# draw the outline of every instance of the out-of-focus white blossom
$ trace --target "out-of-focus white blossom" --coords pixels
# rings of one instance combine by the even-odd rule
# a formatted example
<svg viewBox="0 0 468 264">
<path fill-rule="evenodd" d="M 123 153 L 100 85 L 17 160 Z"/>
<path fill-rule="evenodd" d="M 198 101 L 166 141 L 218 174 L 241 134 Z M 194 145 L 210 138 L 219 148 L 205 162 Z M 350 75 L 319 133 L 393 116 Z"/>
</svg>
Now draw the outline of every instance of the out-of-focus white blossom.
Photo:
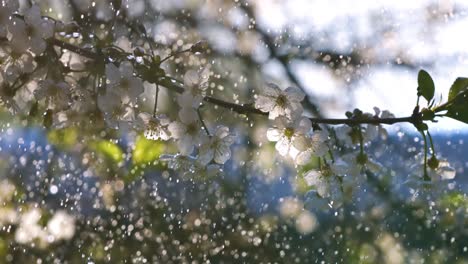
<svg viewBox="0 0 468 264">
<path fill-rule="evenodd" d="M 255 102 L 255 107 L 261 111 L 269 113 L 269 119 L 274 119 L 280 116 L 285 116 L 290 119 L 294 119 L 301 115 L 303 111 L 302 107 L 301 102 L 304 99 L 305 95 L 299 88 L 291 87 L 286 88 L 285 90 L 281 90 L 277 85 L 269 83 L 265 87 L 262 94 L 258 95 Z"/>
<path fill-rule="evenodd" d="M 292 218 L 296 217 L 300 214 L 303 209 L 303 203 L 296 198 L 290 197 L 284 197 L 286 198 L 281 198 L 279 206 L 279 211 L 282 217 L 287 218 Z"/>
<path fill-rule="evenodd" d="M 447 160 L 440 160 L 439 163 L 438 167 L 435 169 L 428 169 L 428 174 L 430 178 L 434 181 L 443 180 L 450 180 L 454 179 L 456 175 L 456 171 L 450 164 Z"/>
<path fill-rule="evenodd" d="M 45 100 L 48 109 L 63 110 L 69 107 L 71 97 L 70 99 L 71 92 L 69 84 L 63 81 L 56 81 L 49 79 L 45 79 L 47 80 L 40 81 L 38 87 L 34 92 L 35 97 L 38 101 Z"/>
<path fill-rule="evenodd" d="M 104 114 L 105 121 L 109 124 L 108 125 L 114 128 L 127 128 L 135 119 L 135 111 L 133 105 L 130 103 L 122 101 L 122 97 L 112 92 L 109 92 L 104 95 L 100 95 L 98 98 L 98 107 Z"/>
<path fill-rule="evenodd" d="M 19 218 L 19 214 L 15 210 L 14 208 L 6 207 L 0 207 L 0 229 L 4 228 L 4 227 L 9 225 L 16 224 Z"/>
<path fill-rule="evenodd" d="M 229 132 L 229 128 L 225 126 L 219 126 L 216 130 L 213 136 L 209 138 L 205 137 L 206 140 L 203 142 L 199 150 L 199 161 L 203 164 L 208 164 L 212 160 L 219 164 L 224 164 L 231 156 L 231 152 L 230 147 L 234 141 L 234 136 Z"/>
<path fill-rule="evenodd" d="M 304 180 L 306 181 L 307 185 L 314 187 L 314 188 L 317 193 L 321 197 L 327 198 L 331 196 L 336 196 L 338 193 L 340 184 L 334 174 L 328 173 L 324 173 L 320 171 L 316 170 L 311 170 L 306 172 L 304 176 Z"/>
<path fill-rule="evenodd" d="M 189 175 L 190 176 L 196 176 L 200 178 L 209 178 L 217 175 L 220 173 L 221 169 L 220 165 L 216 164 L 210 164 L 208 165 L 200 163 L 197 157 L 186 155 L 176 154 L 174 155 L 164 154 L 160 156 L 160 160 L 168 163 L 168 167 L 173 170 L 181 172 L 185 176 Z"/>
<path fill-rule="evenodd" d="M 180 121 L 175 121 L 169 124 L 168 128 L 173 138 L 177 140 L 179 150 L 182 155 L 190 155 L 193 151 L 195 146 L 199 145 L 201 140 L 204 135 L 204 132 L 202 128 L 197 114 L 195 110 L 191 108 L 182 108 L 179 112 L 179 117 Z"/>
<path fill-rule="evenodd" d="M 305 235 L 308 234 L 312 233 L 317 227 L 318 226 L 318 222 L 315 216 L 315 215 L 308 211 L 305 210 L 299 214 L 296 219 L 296 224 L 295 224 L 297 231 Z"/>
<path fill-rule="evenodd" d="M 33 57 L 31 53 L 25 49 L 22 48 L 21 45 L 6 45 L 1 47 L 0 52 L 0 60 L 3 61 L 4 69 L 5 80 L 11 83 L 17 80 L 17 78 L 23 74 L 30 73 L 34 70 L 34 66 Z"/>
<path fill-rule="evenodd" d="M 311 128 L 311 124 L 310 120 L 306 118 L 302 118 L 294 120 L 290 120 L 282 116 L 275 119 L 274 123 L 274 127 L 267 130 L 267 137 L 269 141 L 277 142 L 275 146 L 276 150 L 283 156 L 289 155 L 294 156 L 298 151 L 307 149 L 302 144 L 305 140 L 306 134 L 310 132 Z M 299 149 L 295 148 L 298 147 Z"/>
<path fill-rule="evenodd" d="M 38 55 L 44 52 L 47 46 L 46 40 L 52 37 L 54 33 L 54 22 L 43 18 L 42 19 L 40 9 L 37 5 L 33 5 L 33 6 L 24 12 L 24 20 L 17 18 L 13 18 L 10 22 L 8 29 L 12 35 L 11 42 L 15 45 L 27 45 L 27 48 L 33 52 L 34 54 Z"/>
<path fill-rule="evenodd" d="M 47 245 L 47 238 L 48 234 L 47 233 L 42 226 L 38 223 L 42 216 L 41 210 L 34 208 L 22 214 L 19 221 L 19 225 L 15 232 L 15 239 L 17 243 L 24 244 L 36 243 L 40 246 Z"/>
<path fill-rule="evenodd" d="M 170 119 L 166 116 L 161 114 L 156 116 L 153 116 L 145 112 L 141 112 L 143 113 L 138 114 L 138 119 L 142 124 L 139 125 L 143 127 L 144 135 L 147 139 L 156 140 L 167 140 L 170 138 L 170 134 L 168 128 L 169 123 L 170 125 Z"/>
<path fill-rule="evenodd" d="M 0 1 L 0 37 L 4 39 L 7 35 L 8 31 L 7 32 L 7 27 L 10 22 L 10 18 L 12 13 L 18 10 L 19 6 L 18 1 L 16 0 L 9 0 L 5 1 Z"/>
<path fill-rule="evenodd" d="M 144 90 L 142 80 L 134 76 L 134 71 L 133 67 L 131 63 L 127 61 L 124 62 L 122 62 L 118 68 L 112 63 L 106 65 L 105 72 L 106 70 L 107 86 L 107 92 L 111 92 L 121 96 L 123 103 L 134 102 L 140 94 L 142 94 Z"/>
<path fill-rule="evenodd" d="M 386 130 L 382 125 L 377 125 L 369 124 L 365 126 L 365 131 L 363 134 L 363 140 L 364 142 L 368 142 L 372 141 L 378 137 L 379 135 L 382 139 L 386 139 L 388 136 L 388 134 Z M 375 114 L 373 115 L 369 113 L 364 113 L 364 117 L 365 116 L 369 118 L 394 118 L 395 116 L 387 110 L 382 111 L 378 108 L 374 106 L 374 110 Z"/>
<path fill-rule="evenodd" d="M 10 182 L 11 181 L 5 180 L 1 180 L 0 183 L 0 206 L 9 201 L 10 201 L 13 196 L 16 189 L 15 185 Z"/>
<path fill-rule="evenodd" d="M 177 100 L 179 105 L 183 108 L 191 107 L 194 108 L 198 108 L 202 102 L 205 96 L 207 91 L 209 82 L 210 68 L 206 67 L 200 72 L 192 70 L 187 71 L 184 76 L 184 87 L 185 89 L 183 93 L 178 96 Z"/>
<path fill-rule="evenodd" d="M 75 232 L 75 218 L 64 211 L 60 210 L 55 213 L 52 218 L 48 221 L 47 226 L 47 230 L 49 234 L 49 241 L 53 242 L 61 240 L 69 240 L 74 236 Z"/>
<path fill-rule="evenodd" d="M 427 173 L 430 179 L 435 182 L 439 181 L 448 180 L 453 180 L 456 176 L 456 171 L 450 164 L 447 160 L 443 159 L 438 159 L 437 162 L 438 162 L 437 167 L 430 168 L 432 167 L 428 166 L 427 169 Z M 424 168 L 424 158 L 423 154 L 420 154 L 415 157 L 416 162 L 410 167 L 411 171 L 415 172 L 419 178 L 423 176 Z"/>
<path fill-rule="evenodd" d="M 359 130 L 346 125 L 339 126 L 335 128 L 335 132 L 336 136 L 341 142 L 350 147 L 360 143 L 360 136 L 362 136 L 363 143 L 368 143 L 374 140 L 379 136 L 383 139 L 385 139 L 389 136 L 386 130 L 382 125 L 367 124 L 359 126 L 363 135 L 359 135 Z M 378 118 L 382 119 L 389 118 L 394 118 L 395 116 L 387 110 L 382 111 L 378 108 L 374 106 L 374 114 L 368 113 L 363 113 L 361 118 L 365 118 L 369 119 Z"/>
<path fill-rule="evenodd" d="M 304 165 L 311 161 L 312 156 L 320 157 L 326 154 L 328 150 L 328 146 L 326 145 L 326 141 L 328 138 L 328 132 L 322 130 L 314 131 L 310 137 L 299 137 L 294 143 L 295 148 L 303 150 L 296 157 L 295 162 L 299 165 Z"/>
</svg>

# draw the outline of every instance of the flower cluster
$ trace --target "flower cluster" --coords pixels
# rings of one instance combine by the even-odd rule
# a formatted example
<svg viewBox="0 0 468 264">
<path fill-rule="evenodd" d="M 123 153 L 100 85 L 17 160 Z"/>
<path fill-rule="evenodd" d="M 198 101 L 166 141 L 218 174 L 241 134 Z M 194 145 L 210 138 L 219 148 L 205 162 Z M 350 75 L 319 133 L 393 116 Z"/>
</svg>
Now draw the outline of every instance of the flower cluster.
<svg viewBox="0 0 468 264">
<path fill-rule="evenodd" d="M 305 96 L 303 92 L 297 88 L 289 87 L 284 90 L 273 84 L 267 84 L 262 94 L 256 97 L 255 105 L 259 110 L 269 113 L 269 118 L 274 119 L 273 123 L 273 127 L 268 129 L 267 134 L 268 140 L 276 142 L 275 149 L 283 156 L 288 156 L 295 160 L 297 164 L 302 165 L 307 164 L 310 160 L 312 156 L 322 157 L 328 150 L 326 143 L 328 139 L 328 133 L 323 130 L 312 131 L 312 122 L 307 118 L 302 116 L 303 109 L 301 103 Z"/>
<path fill-rule="evenodd" d="M 199 171 L 198 169 L 208 166 L 209 164 L 216 165 L 223 165 L 231 156 L 231 152 L 230 147 L 234 142 L 235 137 L 226 126 L 218 126 L 212 136 L 209 132 L 202 119 L 199 108 L 205 96 L 208 87 L 209 73 L 208 67 L 199 72 L 193 71 L 188 71 L 184 76 L 184 86 L 185 90 L 178 96 L 177 101 L 180 107 L 177 120 L 171 122 L 167 125 L 167 129 L 174 140 L 176 140 L 180 154 L 175 156 L 165 156 L 165 160 L 170 160 L 170 166 L 177 168 L 182 167 L 191 169 L 185 171 Z M 196 157 L 191 156 L 197 148 L 198 156 Z"/>
</svg>

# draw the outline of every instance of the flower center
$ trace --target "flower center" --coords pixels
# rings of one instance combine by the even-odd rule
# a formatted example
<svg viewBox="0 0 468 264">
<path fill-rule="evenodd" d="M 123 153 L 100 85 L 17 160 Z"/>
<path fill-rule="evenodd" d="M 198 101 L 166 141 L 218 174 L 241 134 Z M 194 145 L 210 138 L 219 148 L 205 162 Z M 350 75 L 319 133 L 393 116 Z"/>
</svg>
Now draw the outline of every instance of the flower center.
<svg viewBox="0 0 468 264">
<path fill-rule="evenodd" d="M 27 25 L 25 30 L 26 30 L 27 35 L 30 39 L 31 38 L 35 36 L 39 34 L 38 33 L 35 27 L 31 26 L 32 25 Z"/>
<path fill-rule="evenodd" d="M 291 128 L 289 127 L 284 130 L 284 135 L 289 139 L 291 139 L 294 134 L 294 128 Z"/>
<path fill-rule="evenodd" d="M 195 122 L 188 125 L 187 126 L 187 134 L 192 135 L 196 135 L 198 132 L 198 127 L 196 123 Z"/>
<path fill-rule="evenodd" d="M 127 78 L 123 78 L 120 83 L 121 88 L 122 88 L 126 90 L 128 90 L 130 87 L 130 82 Z"/>
<path fill-rule="evenodd" d="M 279 95 L 276 100 L 276 105 L 281 106 L 279 107 L 284 107 L 286 105 L 287 101 L 287 100 L 286 96 L 283 95 Z"/>
</svg>

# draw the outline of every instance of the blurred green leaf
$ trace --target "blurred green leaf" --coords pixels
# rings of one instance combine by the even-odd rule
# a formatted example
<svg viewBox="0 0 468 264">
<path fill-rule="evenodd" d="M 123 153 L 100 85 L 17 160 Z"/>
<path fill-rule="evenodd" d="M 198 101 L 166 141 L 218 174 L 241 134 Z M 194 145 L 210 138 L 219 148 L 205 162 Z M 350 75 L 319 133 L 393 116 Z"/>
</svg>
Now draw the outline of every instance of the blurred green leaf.
<svg viewBox="0 0 468 264">
<path fill-rule="evenodd" d="M 467 196 L 461 193 L 455 192 L 454 193 L 450 193 L 441 198 L 440 202 L 442 207 L 455 208 L 468 208 L 468 198 Z"/>
<path fill-rule="evenodd" d="M 429 73 L 424 70 L 420 70 L 418 74 L 418 96 L 422 96 L 429 102 L 434 96 L 435 90 L 435 86 L 433 80 L 429 74 Z"/>
<path fill-rule="evenodd" d="M 56 146 L 57 146 L 61 147 L 65 149 L 69 149 L 71 148 L 77 143 L 78 135 L 77 129 L 73 127 L 67 127 L 67 128 L 49 131 L 48 135 L 47 133 L 47 138 L 50 143 Z"/>
<path fill-rule="evenodd" d="M 132 159 L 134 164 L 143 164 L 152 162 L 158 159 L 163 152 L 165 148 L 164 143 L 160 141 L 150 140 L 142 136 L 138 136 L 137 141 L 136 139 L 135 147 L 133 151 Z"/>
<path fill-rule="evenodd" d="M 448 99 L 449 101 L 454 99 L 459 93 L 467 89 L 468 87 L 468 78 L 460 77 L 455 80 L 455 81 L 452 85 L 449 92 Z"/>
<path fill-rule="evenodd" d="M 120 147 L 116 144 L 110 141 L 106 140 L 100 140 L 102 141 L 98 141 L 95 145 L 96 150 L 113 161 L 117 163 L 119 163 L 124 160 L 123 159 L 123 152 Z"/>
</svg>

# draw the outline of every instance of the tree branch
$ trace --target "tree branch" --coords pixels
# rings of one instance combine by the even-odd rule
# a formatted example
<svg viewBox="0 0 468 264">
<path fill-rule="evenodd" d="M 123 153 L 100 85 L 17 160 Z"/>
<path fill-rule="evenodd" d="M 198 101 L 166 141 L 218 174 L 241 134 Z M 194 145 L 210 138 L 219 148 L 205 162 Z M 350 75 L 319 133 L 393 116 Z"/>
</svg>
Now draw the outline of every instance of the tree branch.
<svg viewBox="0 0 468 264">
<path fill-rule="evenodd" d="M 384 124 L 406 123 L 417 124 L 420 120 L 419 114 L 418 114 L 407 117 L 393 118 L 368 118 L 364 117 L 358 118 L 349 118 L 351 119 L 341 118 L 336 119 L 330 118 L 308 118 L 314 123 L 333 125 L 338 125 L 343 124 L 353 126 L 363 124 L 375 124 L 373 125 Z M 237 104 L 224 101 L 213 97 L 207 96 L 204 101 L 230 110 L 240 114 L 247 114 L 268 115 L 268 113 L 259 110 L 255 108 L 250 104 Z M 94 51 L 76 46 L 57 39 L 51 39 L 49 43 L 76 53 L 90 59 L 99 59 L 100 55 Z M 182 93 L 185 89 L 169 78 L 164 77 L 157 80 L 157 84 L 161 85 L 178 93 Z"/>
</svg>

